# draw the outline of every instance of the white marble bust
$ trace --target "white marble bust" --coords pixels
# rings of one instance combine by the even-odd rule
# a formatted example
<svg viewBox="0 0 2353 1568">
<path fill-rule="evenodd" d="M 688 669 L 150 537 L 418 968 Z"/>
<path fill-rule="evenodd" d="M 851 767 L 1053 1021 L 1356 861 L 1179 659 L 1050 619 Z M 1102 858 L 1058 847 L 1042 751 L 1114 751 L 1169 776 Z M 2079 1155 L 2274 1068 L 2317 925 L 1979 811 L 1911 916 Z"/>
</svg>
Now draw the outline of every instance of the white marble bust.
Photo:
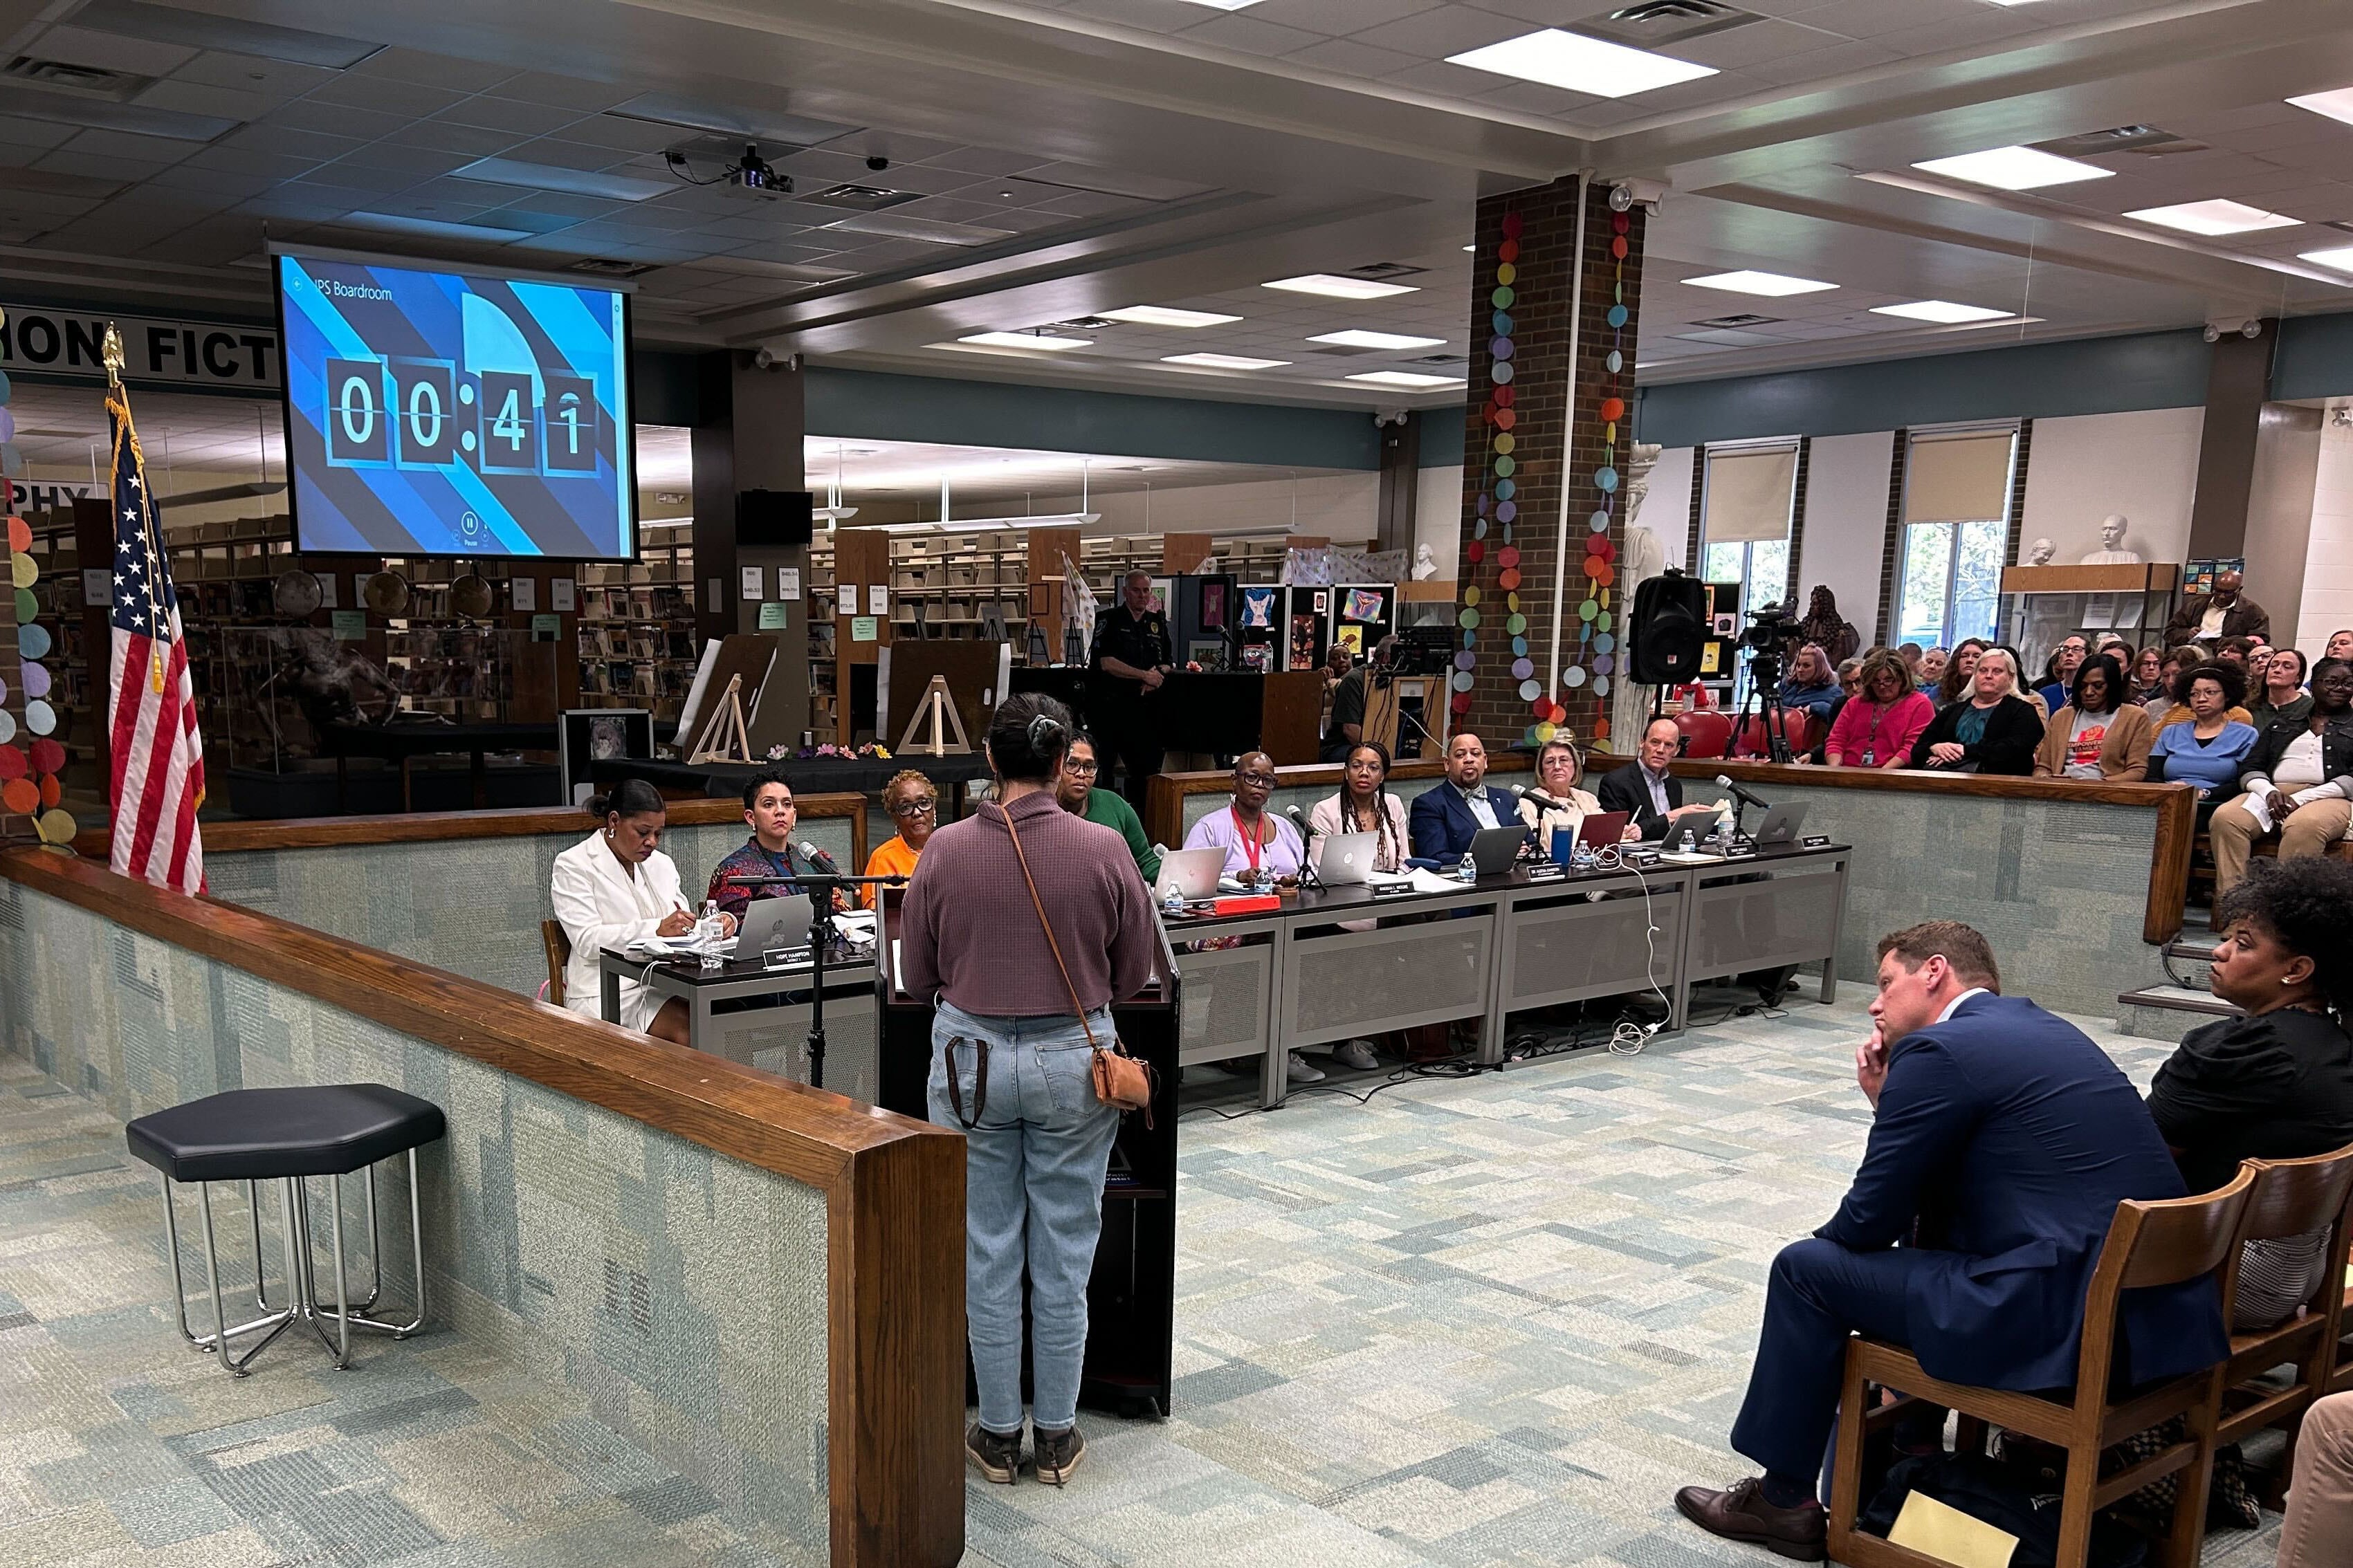
<svg viewBox="0 0 2353 1568">
<path fill-rule="evenodd" d="M 1440 570 L 1432 546 L 1426 542 L 1417 544 L 1412 574 L 1414 581 L 1430 581 L 1437 578 Z"/>
<path fill-rule="evenodd" d="M 2054 542 L 2047 538 L 2038 538 L 2031 542 L 2026 564 L 2033 566 L 2048 565 L 2055 554 L 2056 547 Z"/>
<path fill-rule="evenodd" d="M 2110 514 L 2100 522 L 2102 548 L 2084 556 L 2080 563 L 2095 565 L 2140 563 L 2142 559 L 2138 552 L 2124 547 L 2128 522 L 2122 514 Z"/>
</svg>

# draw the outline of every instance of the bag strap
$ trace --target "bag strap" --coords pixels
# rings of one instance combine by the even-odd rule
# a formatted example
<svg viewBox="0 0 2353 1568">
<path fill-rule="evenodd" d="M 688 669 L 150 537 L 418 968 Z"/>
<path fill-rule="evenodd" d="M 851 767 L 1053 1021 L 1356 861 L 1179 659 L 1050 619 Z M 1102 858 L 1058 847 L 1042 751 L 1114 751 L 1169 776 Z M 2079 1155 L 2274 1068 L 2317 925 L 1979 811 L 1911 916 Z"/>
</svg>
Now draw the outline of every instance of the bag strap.
<svg viewBox="0 0 2353 1568">
<path fill-rule="evenodd" d="M 1091 1047 L 1097 1050 L 1102 1048 L 1096 1040 L 1062 956 L 1054 932 L 1044 909 L 1008 810 L 1000 804 L 997 808 L 1005 822 L 1026 884 L 1048 942 Z"/>
</svg>

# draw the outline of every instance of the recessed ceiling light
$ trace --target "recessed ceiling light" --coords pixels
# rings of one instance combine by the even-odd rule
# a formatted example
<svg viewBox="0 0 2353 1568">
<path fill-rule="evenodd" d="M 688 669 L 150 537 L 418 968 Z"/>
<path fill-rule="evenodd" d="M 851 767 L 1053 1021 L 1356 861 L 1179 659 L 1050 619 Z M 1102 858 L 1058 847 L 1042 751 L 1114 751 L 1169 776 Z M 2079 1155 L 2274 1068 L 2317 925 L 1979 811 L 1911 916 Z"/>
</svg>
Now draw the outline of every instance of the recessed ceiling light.
<svg viewBox="0 0 2353 1568">
<path fill-rule="evenodd" d="M 2014 145 L 1913 163 L 1915 169 L 2004 190 L 2022 190 L 2112 176 L 2114 172 L 2081 161 L 2062 157 L 2024 146 Z"/>
<path fill-rule="evenodd" d="M 1411 348 L 1442 346 L 1445 339 L 1415 336 L 1361 330 L 1348 330 L 1309 337 L 1307 341 L 1337 346 L 1380 350 L 1399 350 Z"/>
<path fill-rule="evenodd" d="M 1127 323 L 1180 328 L 1198 328 L 1242 321 L 1240 316 L 1147 305 L 1140 305 L 1101 312 L 1103 319 Z"/>
<path fill-rule="evenodd" d="M 2010 313 L 2002 310 L 1940 300 L 1928 300 L 1871 308 L 1872 312 L 1912 320 L 1945 324 L 1970 323 L 2002 319 Z"/>
<path fill-rule="evenodd" d="M 2335 269 L 2353 273 L 2353 246 L 2328 248 L 2300 254 L 2300 259 Z"/>
<path fill-rule="evenodd" d="M 1686 285 L 1769 297 L 1781 297 L 1832 289 L 1838 285 L 1757 270 L 1744 269 L 1724 273 L 1683 279 Z"/>
<path fill-rule="evenodd" d="M 2211 237 L 2298 226 L 2300 219 L 2255 208 L 2223 198 L 2128 211 L 2123 216 L 2199 235 Z"/>
<path fill-rule="evenodd" d="M 1312 274 L 1262 283 L 1265 288 L 1352 300 L 1366 300 L 1387 297 L 1418 290 L 1416 287 L 1339 275 Z"/>
<path fill-rule="evenodd" d="M 488 156 L 454 170 L 451 177 L 634 203 L 674 193 L 679 187 L 676 180 L 657 180 Z"/>
<path fill-rule="evenodd" d="M 1187 0 L 1187 3 L 1225 11 L 1233 11 L 1242 9 L 1258 2 L 1258 0 Z"/>
<path fill-rule="evenodd" d="M 2348 123 L 2353 123 L 2353 86 L 2314 94 L 2293 97 L 2285 100 L 2288 104 Z"/>
<path fill-rule="evenodd" d="M 1030 332 L 995 331 L 963 336 L 955 340 L 960 342 L 989 347 L 1060 351 L 1088 346 L 1092 340 Z"/>
<path fill-rule="evenodd" d="M 1288 364 L 1293 362 L 1233 355 L 1204 352 L 1162 357 L 1161 363 L 1239 371 L 1251 371 L 1273 368 Z"/>
<path fill-rule="evenodd" d="M 1717 74 L 1716 68 L 1554 28 L 1546 28 L 1447 58 L 1450 63 L 1608 99 L 1616 99 Z"/>
<path fill-rule="evenodd" d="M 1444 387 L 1461 387 L 1467 384 L 1463 378 L 1387 370 L 1349 375 L 1347 380 L 1383 385 L 1419 389 Z"/>
</svg>

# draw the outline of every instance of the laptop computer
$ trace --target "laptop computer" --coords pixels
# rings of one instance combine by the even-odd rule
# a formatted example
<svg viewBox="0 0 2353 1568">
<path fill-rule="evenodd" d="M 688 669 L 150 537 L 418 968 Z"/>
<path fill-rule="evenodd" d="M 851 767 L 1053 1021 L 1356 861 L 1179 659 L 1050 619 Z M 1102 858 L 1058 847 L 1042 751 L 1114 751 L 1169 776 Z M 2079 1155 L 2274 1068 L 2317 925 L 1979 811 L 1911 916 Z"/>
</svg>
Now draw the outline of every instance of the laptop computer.
<svg viewBox="0 0 2353 1568">
<path fill-rule="evenodd" d="M 794 892 L 754 899 L 748 904 L 740 921 L 734 950 L 739 956 L 749 957 L 774 951 L 807 948 L 814 913 L 811 899 L 807 893 Z"/>
<path fill-rule="evenodd" d="M 1759 846 L 1789 844 L 1794 841 L 1808 810 L 1807 803 L 1794 803 L 1784 805 L 1777 805 L 1769 808 L 1754 836 L 1754 842 Z"/>
<path fill-rule="evenodd" d="M 1355 832 L 1324 837 L 1318 840 L 1314 866 L 1317 878 L 1326 889 L 1365 885 L 1377 856 L 1377 832 Z"/>
<path fill-rule="evenodd" d="M 1502 876 L 1512 868 L 1527 837 L 1527 828 L 1514 822 L 1512 826 L 1479 830 L 1475 835 L 1468 854 L 1479 877 Z"/>
<path fill-rule="evenodd" d="M 1170 851 L 1163 856 L 1160 871 L 1153 889 L 1155 901 L 1164 900 L 1172 887 L 1187 901 L 1209 899 L 1217 895 L 1219 879 L 1226 861 L 1226 851 L 1217 847 Z"/>
<path fill-rule="evenodd" d="M 1581 821 L 1577 840 L 1597 850 L 1620 844 L 1631 816 L 1630 812 L 1599 812 L 1587 815 Z"/>
</svg>

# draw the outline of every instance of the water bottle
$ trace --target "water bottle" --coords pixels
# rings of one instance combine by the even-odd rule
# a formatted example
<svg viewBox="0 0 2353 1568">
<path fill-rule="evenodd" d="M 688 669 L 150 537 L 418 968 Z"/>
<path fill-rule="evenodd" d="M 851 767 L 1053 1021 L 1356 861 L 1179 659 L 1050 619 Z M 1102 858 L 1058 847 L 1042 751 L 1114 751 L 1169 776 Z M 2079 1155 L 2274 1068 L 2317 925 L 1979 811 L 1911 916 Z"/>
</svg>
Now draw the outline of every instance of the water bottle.
<svg viewBox="0 0 2353 1568">
<path fill-rule="evenodd" d="M 1185 912 L 1187 906 L 1184 895 L 1176 886 L 1171 885 L 1165 895 L 1162 903 L 1164 913 L 1168 919 L 1181 917 Z"/>
<path fill-rule="evenodd" d="M 1687 825 L 1683 829 L 1677 844 L 1678 852 L 1686 855 L 1694 854 L 1697 848 L 1694 830 Z"/>
<path fill-rule="evenodd" d="M 722 967 L 723 960 L 715 945 L 724 940 L 724 922 L 715 900 L 706 899 L 697 922 L 696 936 L 700 952 L 701 967 L 705 970 L 714 970 Z"/>
<path fill-rule="evenodd" d="M 1476 881 L 1477 872 L 1476 866 L 1471 855 L 1466 852 L 1458 862 L 1457 874 L 1458 879 L 1466 884 Z"/>
<path fill-rule="evenodd" d="M 1596 851 L 1590 844 L 1580 838 L 1574 844 L 1571 853 L 1572 869 L 1580 872 L 1591 871 L 1594 868 L 1597 860 Z"/>
</svg>

